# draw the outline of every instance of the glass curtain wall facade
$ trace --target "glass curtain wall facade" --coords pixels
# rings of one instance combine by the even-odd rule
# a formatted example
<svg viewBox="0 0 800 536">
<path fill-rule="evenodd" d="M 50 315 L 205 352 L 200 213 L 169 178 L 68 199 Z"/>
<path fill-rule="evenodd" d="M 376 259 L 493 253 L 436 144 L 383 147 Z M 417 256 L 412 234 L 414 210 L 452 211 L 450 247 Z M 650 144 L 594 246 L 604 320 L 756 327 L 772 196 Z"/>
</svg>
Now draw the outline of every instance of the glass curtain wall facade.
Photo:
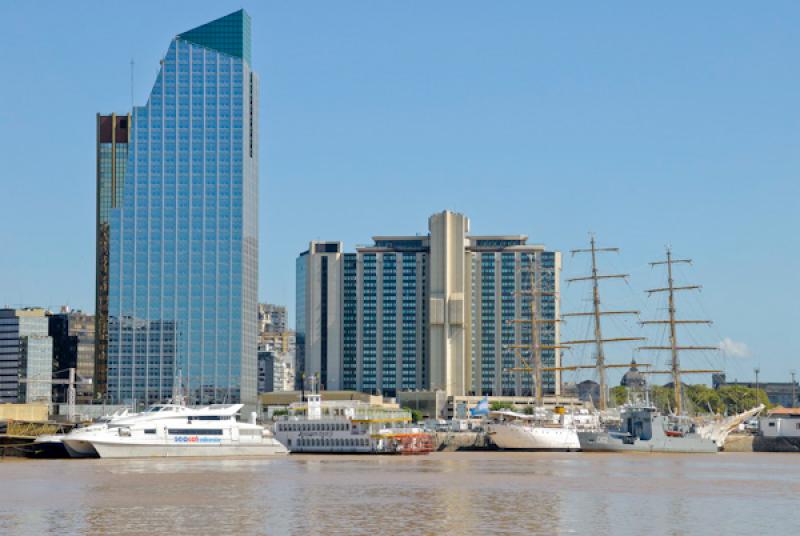
<svg viewBox="0 0 800 536">
<path fill-rule="evenodd" d="M 353 253 L 348 253 L 343 255 L 343 298 L 342 302 L 343 306 L 342 325 L 343 331 L 342 364 L 343 362 L 342 388 L 346 390 L 357 390 L 358 370 L 357 358 L 358 352 L 357 321 L 358 317 L 357 292 L 357 270 L 358 262 L 357 255 Z"/>
<path fill-rule="evenodd" d="M 258 164 L 257 149 L 258 78 L 250 69 L 250 18 L 244 11 L 238 11 L 178 36 L 170 44 L 146 105 L 133 108 L 126 172 L 119 205 L 109 211 L 108 399 L 117 403 L 143 402 L 151 403 L 170 399 L 178 374 L 190 402 L 199 404 L 240 402 L 256 405 L 257 343 Z"/>
<path fill-rule="evenodd" d="M 356 297 L 358 308 L 355 325 L 343 324 L 344 340 L 357 340 L 355 361 L 357 369 L 355 390 L 393 396 L 402 391 L 422 388 L 425 375 L 424 371 L 427 339 L 424 334 L 423 324 L 427 308 L 424 273 L 428 254 L 419 238 L 409 239 L 376 239 L 375 245 L 359 249 L 356 255 L 356 276 L 345 281 L 344 292 Z"/>
<path fill-rule="evenodd" d="M 95 395 L 100 398 L 104 397 L 107 391 L 109 284 L 110 220 L 111 210 L 120 207 L 128 162 L 128 150 L 130 115 L 105 115 L 97 114 L 97 179 L 96 190 L 97 194 L 96 207 L 96 259 L 95 338 L 93 375 Z"/>
<path fill-rule="evenodd" d="M 516 349 L 511 346 L 530 345 L 532 334 L 531 323 L 511 321 L 531 319 L 532 287 L 547 292 L 555 292 L 557 288 L 556 253 L 532 249 L 521 241 L 510 251 L 486 251 L 484 246 L 480 246 L 474 251 L 472 259 L 473 272 L 472 285 L 473 302 L 472 337 L 473 393 L 496 396 L 533 396 L 533 375 L 529 372 L 514 372 L 509 369 L 533 365 L 533 356 L 524 349 Z M 557 318 L 557 298 L 553 296 L 536 296 L 537 318 L 552 320 Z M 548 322 L 539 325 L 540 345 L 555 345 L 557 338 L 556 324 Z M 546 395 L 555 394 L 558 375 L 553 371 L 544 371 L 543 376 L 543 390 Z M 543 367 L 557 367 L 556 350 L 541 350 Z"/>
<path fill-rule="evenodd" d="M 300 390 L 303 386 L 303 380 L 302 376 L 306 369 L 306 334 L 307 330 L 306 325 L 307 318 L 306 311 L 306 307 L 308 283 L 308 264 L 310 256 L 308 251 L 301 254 L 296 260 L 296 278 L 295 301 L 296 305 L 295 310 L 296 318 L 295 322 L 296 338 L 296 370 L 295 387 Z"/>
</svg>

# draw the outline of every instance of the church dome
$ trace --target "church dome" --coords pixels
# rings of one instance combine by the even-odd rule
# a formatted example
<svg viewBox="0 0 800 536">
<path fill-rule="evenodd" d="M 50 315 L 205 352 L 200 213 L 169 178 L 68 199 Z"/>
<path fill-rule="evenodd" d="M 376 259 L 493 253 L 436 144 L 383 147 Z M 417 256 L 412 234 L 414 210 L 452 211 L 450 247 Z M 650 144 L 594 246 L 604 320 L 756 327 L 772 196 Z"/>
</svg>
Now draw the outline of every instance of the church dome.
<svg viewBox="0 0 800 536">
<path fill-rule="evenodd" d="M 638 370 L 635 358 L 631 363 L 629 370 L 623 375 L 620 385 L 632 390 L 645 390 L 647 382 L 644 374 L 643 374 Z"/>
</svg>

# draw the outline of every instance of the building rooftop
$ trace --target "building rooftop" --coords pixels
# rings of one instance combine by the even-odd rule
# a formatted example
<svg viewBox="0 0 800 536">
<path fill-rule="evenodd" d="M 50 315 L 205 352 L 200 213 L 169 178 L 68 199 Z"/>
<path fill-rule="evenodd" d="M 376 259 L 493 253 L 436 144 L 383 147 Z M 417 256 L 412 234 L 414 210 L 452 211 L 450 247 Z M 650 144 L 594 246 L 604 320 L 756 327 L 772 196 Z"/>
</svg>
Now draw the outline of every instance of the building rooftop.
<svg viewBox="0 0 800 536">
<path fill-rule="evenodd" d="M 769 410 L 768 413 L 769 416 L 795 416 L 800 417 L 800 408 L 774 408 L 776 409 Z"/>
<path fill-rule="evenodd" d="M 241 9 L 237 11 L 197 27 L 186 32 L 179 34 L 177 38 L 226 54 L 243 59 L 249 64 L 251 60 L 251 19 L 245 10 Z"/>
</svg>

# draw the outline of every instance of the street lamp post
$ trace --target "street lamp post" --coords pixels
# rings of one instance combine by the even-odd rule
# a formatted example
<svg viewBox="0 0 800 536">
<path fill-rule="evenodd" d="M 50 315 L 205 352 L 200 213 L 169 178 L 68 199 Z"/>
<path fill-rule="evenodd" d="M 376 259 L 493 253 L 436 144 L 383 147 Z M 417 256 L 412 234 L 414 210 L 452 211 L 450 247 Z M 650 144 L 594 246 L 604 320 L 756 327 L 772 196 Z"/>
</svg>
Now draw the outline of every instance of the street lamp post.
<svg viewBox="0 0 800 536">
<path fill-rule="evenodd" d="M 758 402 L 759 381 L 759 378 L 760 368 L 756 367 L 754 370 L 755 374 L 756 392 L 756 396 Z"/>
</svg>

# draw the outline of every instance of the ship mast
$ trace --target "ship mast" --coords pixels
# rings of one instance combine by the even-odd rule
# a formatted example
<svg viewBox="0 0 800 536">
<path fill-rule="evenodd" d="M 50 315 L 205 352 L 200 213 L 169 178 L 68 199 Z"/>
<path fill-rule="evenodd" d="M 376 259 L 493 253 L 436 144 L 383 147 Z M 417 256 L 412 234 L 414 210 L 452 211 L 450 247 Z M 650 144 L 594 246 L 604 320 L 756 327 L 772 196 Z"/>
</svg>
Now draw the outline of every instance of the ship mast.
<svg viewBox="0 0 800 536">
<path fill-rule="evenodd" d="M 682 263 L 691 264 L 691 259 L 672 259 L 671 247 L 666 247 L 666 260 L 651 262 L 650 266 L 667 265 L 667 287 L 652 289 L 646 291 L 650 296 L 654 293 L 668 292 L 668 320 L 653 320 L 640 322 L 644 325 L 653 324 L 668 324 L 670 332 L 669 338 L 670 342 L 669 346 L 644 346 L 638 349 L 643 350 L 669 350 L 671 354 L 671 367 L 669 371 L 648 371 L 653 374 L 662 374 L 667 373 L 672 375 L 675 404 L 675 414 L 680 416 L 683 412 L 681 374 L 694 373 L 716 373 L 720 370 L 680 370 L 679 352 L 685 350 L 719 350 L 714 346 L 680 346 L 677 340 L 677 334 L 676 325 L 681 324 L 711 324 L 711 320 L 676 320 L 675 291 L 698 290 L 702 288 L 698 285 L 680 286 L 675 286 L 673 276 L 672 265 Z"/>
<path fill-rule="evenodd" d="M 578 249 L 570 251 L 573 256 L 580 253 L 591 253 L 591 275 L 569 279 L 568 282 L 592 280 L 593 304 L 593 311 L 588 313 L 567 313 L 561 317 L 582 316 L 592 316 L 594 323 L 594 338 L 586 340 L 565 341 L 563 345 L 588 344 L 595 344 L 595 366 L 590 368 L 597 368 L 600 386 L 599 410 L 607 410 L 608 398 L 606 374 L 606 369 L 629 365 L 607 365 L 605 361 L 604 343 L 645 340 L 641 337 L 603 338 L 602 334 L 601 317 L 605 315 L 638 315 L 640 311 L 602 311 L 599 288 L 599 280 L 604 279 L 626 279 L 629 274 L 620 274 L 598 275 L 597 254 L 601 252 L 618 252 L 619 248 L 598 248 L 594 235 L 590 235 L 590 249 Z"/>
<path fill-rule="evenodd" d="M 513 372 L 525 372 L 532 373 L 534 385 L 535 401 L 536 407 L 543 407 L 543 389 L 542 372 L 562 370 L 562 367 L 543 367 L 541 354 L 542 350 L 557 350 L 567 346 L 555 345 L 541 345 L 540 324 L 560 322 L 560 319 L 549 319 L 541 318 L 539 311 L 541 304 L 541 296 L 556 296 L 556 292 L 543 290 L 535 286 L 535 273 L 541 274 L 539 256 L 535 254 L 536 260 L 532 259 L 529 273 L 530 289 L 526 291 L 520 291 L 519 294 L 531 296 L 530 305 L 530 317 L 507 320 L 508 323 L 517 324 L 530 324 L 532 329 L 529 344 L 517 344 L 507 345 L 506 348 L 516 349 L 523 366 L 507 369 Z M 522 354 L 523 350 L 527 350 L 533 362 L 533 366 L 529 365 Z"/>
</svg>

